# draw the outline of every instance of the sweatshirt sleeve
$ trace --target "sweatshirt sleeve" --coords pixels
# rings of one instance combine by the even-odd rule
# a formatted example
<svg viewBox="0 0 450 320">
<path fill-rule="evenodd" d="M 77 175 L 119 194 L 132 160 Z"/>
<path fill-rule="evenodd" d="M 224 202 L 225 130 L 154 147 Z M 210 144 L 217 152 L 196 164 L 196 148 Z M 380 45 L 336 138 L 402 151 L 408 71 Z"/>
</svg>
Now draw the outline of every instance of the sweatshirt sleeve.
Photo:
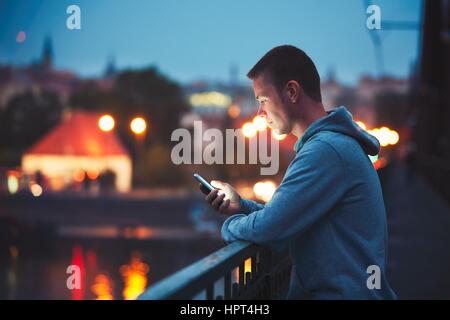
<svg viewBox="0 0 450 320">
<path fill-rule="evenodd" d="M 305 145 L 289 166 L 284 178 L 271 199 L 264 207 L 247 215 L 239 213 L 232 216 L 225 220 L 221 230 L 223 239 L 227 242 L 238 240 L 243 240 L 276 248 L 284 247 L 288 240 L 303 233 L 312 225 L 323 217 L 339 200 L 346 190 L 345 170 L 341 158 L 335 149 L 326 142 L 315 140 Z"/>
<path fill-rule="evenodd" d="M 244 214 L 248 214 L 252 212 L 260 210 L 264 208 L 264 205 L 251 200 L 248 200 L 244 198 L 241 198 L 240 203 L 241 208 L 239 212 L 239 213 Z"/>
</svg>

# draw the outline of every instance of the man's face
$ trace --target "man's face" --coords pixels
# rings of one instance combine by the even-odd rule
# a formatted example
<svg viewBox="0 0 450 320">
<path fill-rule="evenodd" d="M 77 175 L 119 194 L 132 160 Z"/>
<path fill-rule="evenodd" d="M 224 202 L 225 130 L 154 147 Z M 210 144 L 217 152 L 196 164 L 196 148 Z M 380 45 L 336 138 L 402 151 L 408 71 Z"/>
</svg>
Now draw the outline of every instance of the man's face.
<svg viewBox="0 0 450 320">
<path fill-rule="evenodd" d="M 281 92 L 281 97 L 280 95 L 275 87 L 267 76 L 261 75 L 253 80 L 253 86 L 256 99 L 259 103 L 258 115 L 266 118 L 267 123 L 269 127 L 275 130 L 280 134 L 289 134 L 292 129 L 292 120 L 289 111 L 289 106 L 285 103 Z"/>
</svg>

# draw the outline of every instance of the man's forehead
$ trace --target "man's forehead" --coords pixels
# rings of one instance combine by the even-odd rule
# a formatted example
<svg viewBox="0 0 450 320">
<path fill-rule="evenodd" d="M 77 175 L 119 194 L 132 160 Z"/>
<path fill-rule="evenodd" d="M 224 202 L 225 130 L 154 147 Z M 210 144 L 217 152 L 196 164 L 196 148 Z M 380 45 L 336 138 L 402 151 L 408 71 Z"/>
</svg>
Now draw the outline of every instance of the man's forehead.
<svg viewBox="0 0 450 320">
<path fill-rule="evenodd" d="M 264 80 L 262 76 L 260 76 L 253 80 L 253 87 L 255 95 L 256 100 L 260 101 L 261 100 L 267 99 L 268 93 L 268 84 Z"/>
</svg>

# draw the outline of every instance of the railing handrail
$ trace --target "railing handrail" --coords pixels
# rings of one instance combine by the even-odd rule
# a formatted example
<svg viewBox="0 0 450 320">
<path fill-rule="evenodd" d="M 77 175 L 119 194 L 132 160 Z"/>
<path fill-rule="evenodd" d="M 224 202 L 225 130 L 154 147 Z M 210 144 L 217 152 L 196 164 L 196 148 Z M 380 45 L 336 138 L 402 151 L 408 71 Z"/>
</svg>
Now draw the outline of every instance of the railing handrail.
<svg viewBox="0 0 450 320">
<path fill-rule="evenodd" d="M 259 247 L 255 244 L 242 241 L 235 241 L 202 259 L 186 267 L 151 286 L 145 292 L 140 295 L 138 299 L 145 300 L 187 299 L 191 298 L 205 288 L 205 283 L 210 283 L 215 281 L 224 275 L 225 270 L 230 270 L 240 265 L 244 258 L 252 256 L 257 252 Z"/>
</svg>

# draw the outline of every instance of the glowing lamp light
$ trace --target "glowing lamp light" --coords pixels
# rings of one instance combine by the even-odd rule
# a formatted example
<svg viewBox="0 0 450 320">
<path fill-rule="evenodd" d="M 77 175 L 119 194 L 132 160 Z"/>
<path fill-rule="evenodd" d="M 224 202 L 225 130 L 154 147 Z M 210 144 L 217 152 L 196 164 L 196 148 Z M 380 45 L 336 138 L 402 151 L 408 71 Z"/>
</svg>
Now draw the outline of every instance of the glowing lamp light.
<svg viewBox="0 0 450 320">
<path fill-rule="evenodd" d="M 258 182 L 254 185 L 253 189 L 254 193 L 257 198 L 266 202 L 268 202 L 272 197 L 276 189 L 276 186 L 274 182 L 270 181 L 265 181 L 263 182 Z"/>
<path fill-rule="evenodd" d="M 144 133 L 146 130 L 147 126 L 146 122 L 143 118 L 139 117 L 137 117 L 132 120 L 130 124 L 130 128 L 132 132 L 138 135 Z"/>
<path fill-rule="evenodd" d="M 238 118 L 241 112 L 240 107 L 238 105 L 234 104 L 228 108 L 228 116 L 229 114 L 230 118 L 236 119 L 234 118 Z"/>
<path fill-rule="evenodd" d="M 393 145 L 397 144 L 399 141 L 399 135 L 394 129 L 393 131 L 392 129 L 391 134 L 390 144 Z"/>
<path fill-rule="evenodd" d="M 385 158 L 381 157 L 380 158 L 376 160 L 373 164 L 375 169 L 378 170 L 386 166 L 387 164 L 387 160 Z"/>
<path fill-rule="evenodd" d="M 252 264 L 252 258 L 249 258 L 245 260 L 244 265 L 244 275 L 248 273 L 246 272 L 252 272 L 251 268 Z M 244 279 L 244 284 L 246 284 L 247 280 L 245 276 Z"/>
<path fill-rule="evenodd" d="M 262 131 L 266 130 L 267 126 L 267 122 L 265 118 L 260 116 L 256 116 L 253 120 L 252 122 L 254 126 L 257 131 Z"/>
<path fill-rule="evenodd" d="M 380 142 L 381 146 L 385 147 L 389 145 L 390 143 L 390 130 L 386 127 L 381 127 L 379 131 Z"/>
<path fill-rule="evenodd" d="M 361 121 L 356 121 L 356 124 L 364 130 L 368 129 L 367 128 L 365 124 Z"/>
<path fill-rule="evenodd" d="M 253 123 L 249 122 L 248 122 L 244 124 L 242 128 L 242 132 L 245 137 L 250 138 L 256 135 L 257 131 Z"/>
<path fill-rule="evenodd" d="M 18 191 L 19 187 L 19 182 L 18 178 L 14 175 L 9 175 L 7 179 L 7 184 L 8 190 L 10 194 L 14 194 Z"/>
<path fill-rule="evenodd" d="M 368 130 L 369 133 L 374 136 L 379 140 L 381 147 L 385 147 L 389 145 L 394 145 L 398 143 L 399 139 L 399 133 L 394 130 L 392 130 L 386 127 L 382 127 L 380 128 L 376 128 L 372 130 Z"/>
<path fill-rule="evenodd" d="M 220 92 L 214 91 L 210 91 L 212 92 L 204 92 L 192 94 L 189 99 L 191 105 L 195 107 L 204 106 L 226 107 L 231 104 L 232 100 L 231 97 Z"/>
<path fill-rule="evenodd" d="M 97 179 L 99 175 L 99 171 L 97 170 L 88 170 L 87 175 L 89 179 L 93 180 Z"/>
<path fill-rule="evenodd" d="M 272 130 L 272 136 L 277 140 L 282 140 L 286 138 L 288 136 L 285 134 L 279 134 L 276 130 Z"/>
<path fill-rule="evenodd" d="M 38 184 L 33 184 L 30 186 L 30 190 L 32 194 L 34 197 L 38 197 L 42 195 L 43 191 L 42 187 Z"/>
<path fill-rule="evenodd" d="M 85 177 L 85 173 L 84 170 L 78 169 L 79 170 L 75 170 L 73 174 L 73 180 L 80 183 L 84 181 Z"/>
<path fill-rule="evenodd" d="M 101 116 L 98 122 L 98 125 L 101 130 L 105 132 L 108 132 L 114 129 L 115 125 L 115 121 L 113 117 L 110 115 L 105 115 Z"/>
</svg>

